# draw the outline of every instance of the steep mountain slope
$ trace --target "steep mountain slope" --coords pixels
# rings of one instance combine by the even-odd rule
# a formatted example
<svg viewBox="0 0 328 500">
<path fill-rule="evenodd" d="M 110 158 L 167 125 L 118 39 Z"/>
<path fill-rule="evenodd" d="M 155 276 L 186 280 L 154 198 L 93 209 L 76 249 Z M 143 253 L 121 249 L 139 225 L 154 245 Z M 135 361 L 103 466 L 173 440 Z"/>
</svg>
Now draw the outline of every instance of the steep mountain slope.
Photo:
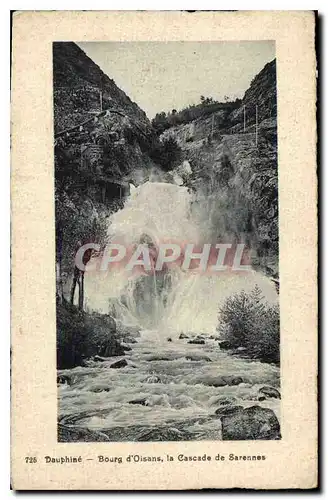
<svg viewBox="0 0 328 500">
<path fill-rule="evenodd" d="M 57 149 L 65 150 L 65 154 L 76 159 L 81 164 L 86 163 L 88 168 L 92 166 L 92 174 L 87 181 L 94 183 L 99 179 L 103 189 L 106 182 L 128 182 L 133 180 L 138 183 L 138 176 L 144 177 L 153 164 L 147 153 L 153 133 L 151 125 L 144 112 L 120 89 L 116 85 L 76 44 L 68 42 L 55 42 L 53 46 L 54 115 L 54 126 Z M 106 197 L 109 202 L 111 197 Z"/>
<path fill-rule="evenodd" d="M 184 159 L 189 161 L 192 173 L 184 182 L 196 192 L 195 199 L 204 204 L 204 220 L 210 220 L 211 225 L 209 237 L 214 240 L 225 239 L 236 241 L 244 241 L 252 250 L 253 265 L 274 278 L 278 276 L 278 191 L 277 148 L 276 63 L 274 59 L 254 78 L 238 108 L 233 110 L 227 115 L 225 109 L 187 123 L 169 128 L 163 133 L 161 137 L 174 137 L 182 148 L 184 153 Z"/>
<path fill-rule="evenodd" d="M 150 123 L 145 114 L 107 75 L 74 43 L 60 42 L 53 44 L 53 57 L 55 156 L 56 237 L 57 263 L 57 290 L 61 297 L 70 297 L 70 302 L 74 303 L 74 289 L 77 276 L 72 280 L 74 272 L 74 256 L 78 248 L 86 242 L 105 242 L 108 215 L 122 205 L 125 197 L 129 192 L 129 186 L 131 182 L 138 184 L 148 178 L 150 169 L 155 166 L 148 153 L 154 134 Z M 80 306 L 83 307 L 83 292 Z"/>
<path fill-rule="evenodd" d="M 102 110 L 109 109 L 115 106 L 123 110 L 128 115 L 140 121 L 145 127 L 149 127 L 150 125 L 145 113 L 120 89 L 116 86 L 115 82 L 102 72 L 102 71 L 74 42 L 57 42 L 53 44 L 53 73 L 54 93 L 55 115 L 55 133 L 64 128 L 70 125 L 75 125 L 78 119 L 86 118 L 91 110 L 100 111 L 100 90 L 102 94 Z"/>
</svg>

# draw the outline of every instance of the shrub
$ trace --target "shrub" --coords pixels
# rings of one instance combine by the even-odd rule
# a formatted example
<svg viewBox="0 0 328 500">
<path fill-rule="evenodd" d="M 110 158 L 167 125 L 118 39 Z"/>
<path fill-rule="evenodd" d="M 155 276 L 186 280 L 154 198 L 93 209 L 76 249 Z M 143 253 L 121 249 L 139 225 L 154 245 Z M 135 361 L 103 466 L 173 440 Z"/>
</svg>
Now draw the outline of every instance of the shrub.
<svg viewBox="0 0 328 500">
<path fill-rule="evenodd" d="M 251 292 L 247 293 L 243 291 L 228 298 L 220 309 L 219 314 L 219 322 L 218 329 L 223 339 L 228 341 L 231 348 L 244 347 L 244 353 L 250 357 L 259 359 L 266 362 L 270 362 L 279 363 L 280 337 L 279 310 L 278 306 L 269 304 L 265 301 L 260 289 L 256 286 Z"/>
<path fill-rule="evenodd" d="M 150 153 L 150 157 L 159 165 L 166 171 L 170 171 L 175 167 L 179 165 L 182 160 L 182 151 L 175 138 L 170 136 L 167 138 L 165 138 L 160 141 L 156 139 L 153 143 Z"/>
<path fill-rule="evenodd" d="M 114 320 L 108 315 L 97 313 L 88 314 L 65 302 L 61 304 L 57 302 L 56 312 L 57 334 L 57 369 L 67 369 L 83 364 L 83 360 L 95 355 L 106 356 L 124 355 L 124 351 L 116 339 L 116 325 Z"/>
</svg>

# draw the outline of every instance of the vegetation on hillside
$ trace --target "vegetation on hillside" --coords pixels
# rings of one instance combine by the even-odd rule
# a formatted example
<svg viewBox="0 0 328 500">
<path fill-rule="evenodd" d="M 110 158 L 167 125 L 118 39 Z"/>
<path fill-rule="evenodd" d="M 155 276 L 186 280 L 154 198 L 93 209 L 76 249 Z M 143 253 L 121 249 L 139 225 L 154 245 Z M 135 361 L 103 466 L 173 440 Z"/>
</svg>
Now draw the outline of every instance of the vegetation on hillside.
<svg viewBox="0 0 328 500">
<path fill-rule="evenodd" d="M 164 111 L 156 114 L 152 121 L 152 125 L 158 135 L 162 134 L 167 129 L 175 126 L 189 123 L 200 118 L 204 118 L 218 111 L 224 111 L 227 117 L 232 111 L 240 106 L 241 100 L 237 99 L 231 102 L 230 103 L 227 97 L 225 102 L 219 102 L 210 97 L 200 96 L 200 103 L 196 104 L 192 104 L 178 111 L 174 109 L 170 112 L 166 113 Z M 228 124 L 227 120 L 226 127 Z"/>
</svg>

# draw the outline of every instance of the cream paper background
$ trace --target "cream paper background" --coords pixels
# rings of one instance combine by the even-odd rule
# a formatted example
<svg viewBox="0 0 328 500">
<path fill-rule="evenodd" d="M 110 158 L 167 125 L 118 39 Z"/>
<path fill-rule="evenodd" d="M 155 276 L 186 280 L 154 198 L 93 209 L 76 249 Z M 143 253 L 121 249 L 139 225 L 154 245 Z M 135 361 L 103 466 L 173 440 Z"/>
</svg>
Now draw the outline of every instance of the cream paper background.
<svg viewBox="0 0 328 500">
<path fill-rule="evenodd" d="M 317 484 L 317 405 L 316 401 L 317 349 L 317 246 L 316 111 L 316 64 L 314 46 L 314 15 L 311 11 L 278 12 L 263 11 L 190 13 L 170 12 L 80 12 L 76 11 L 38 12 L 25 11 L 14 14 L 12 84 L 12 484 L 14 489 L 171 489 L 227 488 L 231 487 L 268 489 L 291 488 L 314 488 Z M 55 271 L 54 184 L 52 99 L 52 41 L 133 41 L 140 40 L 175 41 L 262 40 L 276 40 L 278 106 L 280 245 L 280 270 L 282 406 L 281 441 L 120 443 L 57 443 L 56 333 L 55 328 Z M 78 464 L 46 465 L 43 456 L 79 455 L 96 459 L 97 455 L 164 455 L 168 453 L 175 457 L 180 453 L 187 455 L 215 454 L 266 455 L 266 461 L 185 462 L 100 464 L 95 460 Z M 25 456 L 38 456 L 38 464 L 25 464 Z"/>
</svg>

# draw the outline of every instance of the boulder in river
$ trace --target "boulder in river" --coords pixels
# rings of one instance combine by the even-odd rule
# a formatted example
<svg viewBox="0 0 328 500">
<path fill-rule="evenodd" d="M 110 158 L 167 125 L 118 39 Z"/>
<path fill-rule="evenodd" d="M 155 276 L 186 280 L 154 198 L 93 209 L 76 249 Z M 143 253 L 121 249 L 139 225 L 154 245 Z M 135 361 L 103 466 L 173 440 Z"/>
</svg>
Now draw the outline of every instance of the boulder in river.
<svg viewBox="0 0 328 500">
<path fill-rule="evenodd" d="M 179 339 L 189 339 L 189 336 L 186 334 L 182 332 L 181 334 L 180 332 Z"/>
<path fill-rule="evenodd" d="M 188 344 L 196 344 L 201 345 L 205 344 L 205 340 L 203 339 L 199 339 L 195 338 L 195 339 L 190 340 L 189 339 Z"/>
<path fill-rule="evenodd" d="M 228 375 L 230 376 L 223 376 L 222 378 L 225 382 L 226 380 L 227 385 L 232 386 L 238 385 L 242 383 L 243 383 L 243 378 L 238 376 L 230 375 L 232 376 Z"/>
<path fill-rule="evenodd" d="M 112 337 L 108 337 L 108 338 L 104 340 L 100 347 L 99 352 L 100 356 L 107 357 L 116 356 L 120 356 L 124 355 L 125 351 L 123 347 L 117 340 Z"/>
<path fill-rule="evenodd" d="M 128 364 L 126 360 L 124 359 L 120 359 L 122 360 L 117 361 L 110 365 L 110 368 L 114 368 L 116 369 L 126 367 Z"/>
<path fill-rule="evenodd" d="M 107 360 L 107 359 L 98 355 L 96 355 L 92 358 L 93 360 L 94 361 L 99 362 L 103 362 Z"/>
<path fill-rule="evenodd" d="M 259 389 L 259 396 L 263 395 L 266 397 L 272 398 L 281 399 L 280 392 L 275 388 L 268 386 L 263 386 L 263 387 Z"/>
<path fill-rule="evenodd" d="M 244 380 L 240 377 L 234 376 L 233 375 L 219 376 L 210 376 L 205 375 L 200 377 L 197 381 L 197 383 L 201 383 L 205 385 L 216 387 L 232 386 L 239 385 Z"/>
<path fill-rule="evenodd" d="M 139 398 L 141 399 L 137 399 L 129 401 L 128 400 L 128 404 L 139 405 L 146 406 L 148 405 L 147 400 L 146 398 Z"/>
<path fill-rule="evenodd" d="M 221 416 L 232 415 L 237 413 L 243 410 L 243 407 L 241 406 L 233 406 L 229 405 L 227 406 L 223 406 L 219 408 L 215 411 L 215 414 L 221 417 Z"/>
<path fill-rule="evenodd" d="M 220 349 L 224 350 L 229 349 L 235 348 L 234 347 L 231 342 L 227 341 L 220 341 L 219 344 Z"/>
<path fill-rule="evenodd" d="M 72 377 L 70 375 L 62 374 L 57 376 L 57 384 L 71 385 L 72 383 Z"/>
<path fill-rule="evenodd" d="M 222 440 L 275 440 L 281 438 L 280 431 L 280 424 L 274 412 L 270 409 L 257 406 L 253 406 L 244 409 L 233 414 L 220 417 L 222 424 Z"/>
<path fill-rule="evenodd" d="M 108 387 L 102 386 L 95 386 L 90 389 L 91 392 L 97 393 L 106 392 L 110 392 L 111 388 L 107 386 Z"/>
<path fill-rule="evenodd" d="M 232 405 L 237 402 L 237 398 L 233 397 L 234 396 L 228 397 L 221 396 L 215 400 L 215 403 L 220 405 L 223 406 Z"/>
</svg>

